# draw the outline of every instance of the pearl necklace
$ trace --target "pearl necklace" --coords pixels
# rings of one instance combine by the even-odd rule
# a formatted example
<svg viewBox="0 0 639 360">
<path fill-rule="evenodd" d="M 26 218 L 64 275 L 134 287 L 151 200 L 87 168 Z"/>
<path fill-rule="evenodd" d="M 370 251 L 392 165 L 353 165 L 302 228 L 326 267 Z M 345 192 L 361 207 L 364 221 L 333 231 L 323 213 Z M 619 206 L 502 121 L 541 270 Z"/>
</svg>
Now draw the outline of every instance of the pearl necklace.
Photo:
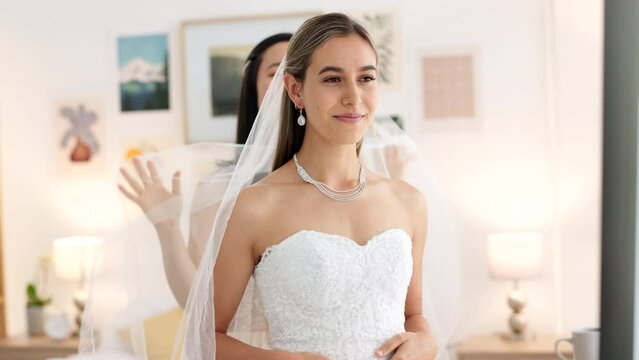
<svg viewBox="0 0 639 360">
<path fill-rule="evenodd" d="M 314 180 L 299 163 L 295 153 L 293 157 L 297 170 L 297 171 L 302 180 L 315 186 L 321 193 L 335 201 L 353 201 L 361 196 L 366 185 L 365 172 L 360 161 L 359 183 L 355 188 L 344 190 L 334 190 L 324 183 Z"/>
</svg>

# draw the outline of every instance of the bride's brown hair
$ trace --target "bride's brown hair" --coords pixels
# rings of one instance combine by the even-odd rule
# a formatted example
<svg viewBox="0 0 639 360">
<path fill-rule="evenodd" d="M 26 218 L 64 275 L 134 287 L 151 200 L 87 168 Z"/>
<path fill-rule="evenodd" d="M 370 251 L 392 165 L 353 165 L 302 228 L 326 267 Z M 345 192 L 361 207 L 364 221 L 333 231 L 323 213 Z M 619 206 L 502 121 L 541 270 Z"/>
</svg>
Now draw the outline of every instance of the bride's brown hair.
<svg viewBox="0 0 639 360">
<path fill-rule="evenodd" d="M 372 40 L 365 28 L 344 14 L 338 13 L 330 13 L 311 18 L 305 21 L 290 40 L 286 56 L 286 65 L 285 72 L 294 76 L 298 82 L 303 82 L 314 51 L 332 38 L 348 36 L 354 34 L 358 35 L 369 43 L 376 55 L 377 54 Z M 297 125 L 298 111 L 285 89 L 282 98 L 282 114 L 277 147 L 273 166 L 273 170 L 279 168 L 291 159 L 296 152 L 300 149 L 304 139 L 304 127 Z M 359 156 L 363 139 L 357 143 L 356 151 Z"/>
</svg>

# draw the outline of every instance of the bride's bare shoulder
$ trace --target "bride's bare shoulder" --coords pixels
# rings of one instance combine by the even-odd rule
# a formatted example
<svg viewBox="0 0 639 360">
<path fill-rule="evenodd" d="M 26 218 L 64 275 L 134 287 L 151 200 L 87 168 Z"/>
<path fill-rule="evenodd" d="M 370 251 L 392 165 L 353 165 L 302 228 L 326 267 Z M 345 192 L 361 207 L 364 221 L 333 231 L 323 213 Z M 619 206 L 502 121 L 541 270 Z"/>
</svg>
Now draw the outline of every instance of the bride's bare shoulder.
<svg viewBox="0 0 639 360">
<path fill-rule="evenodd" d="M 288 163 L 287 163 L 266 176 L 257 182 L 243 189 L 238 196 L 236 203 L 236 208 L 242 208 L 247 207 L 256 212 L 260 212 L 266 208 L 281 201 L 283 195 L 284 197 L 291 187 L 299 184 L 299 179 L 296 172 L 292 171 Z"/>
<path fill-rule="evenodd" d="M 403 180 L 399 179 L 387 179 L 383 180 L 387 183 L 388 187 L 394 196 L 410 213 L 419 212 L 426 212 L 426 199 L 424 195 L 420 190 Z"/>
</svg>

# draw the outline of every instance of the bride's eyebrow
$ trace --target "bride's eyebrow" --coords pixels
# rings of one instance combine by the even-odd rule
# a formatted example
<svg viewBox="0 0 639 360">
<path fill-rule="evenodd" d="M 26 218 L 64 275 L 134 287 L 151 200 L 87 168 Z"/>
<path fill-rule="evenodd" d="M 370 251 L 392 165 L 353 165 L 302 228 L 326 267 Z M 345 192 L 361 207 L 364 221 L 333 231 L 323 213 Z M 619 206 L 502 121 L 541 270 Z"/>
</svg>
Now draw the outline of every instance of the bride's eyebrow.
<svg viewBox="0 0 639 360">
<path fill-rule="evenodd" d="M 332 72 L 343 73 L 344 71 L 342 68 L 334 66 L 325 66 L 319 71 L 318 75 L 320 75 L 326 72 Z M 377 70 L 375 66 L 371 65 L 367 65 L 360 68 L 359 71 L 366 71 L 371 70 L 375 71 Z"/>
</svg>

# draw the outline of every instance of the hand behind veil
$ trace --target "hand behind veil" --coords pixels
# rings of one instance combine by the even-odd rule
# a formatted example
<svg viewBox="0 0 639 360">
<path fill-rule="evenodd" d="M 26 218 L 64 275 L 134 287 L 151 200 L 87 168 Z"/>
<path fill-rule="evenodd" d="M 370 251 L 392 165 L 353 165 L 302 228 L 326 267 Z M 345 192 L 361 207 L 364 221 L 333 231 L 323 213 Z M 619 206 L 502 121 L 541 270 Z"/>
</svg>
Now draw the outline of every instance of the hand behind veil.
<svg viewBox="0 0 639 360">
<path fill-rule="evenodd" d="M 132 190 L 130 191 L 121 185 L 117 185 L 123 195 L 133 202 L 138 205 L 145 214 L 154 225 L 167 220 L 177 220 L 181 212 L 181 198 L 180 171 L 175 172 L 172 178 L 172 187 L 171 191 L 167 190 L 162 183 L 155 164 L 151 161 L 147 161 L 147 169 L 145 169 L 142 163 L 138 158 L 134 158 L 133 162 L 139 177 L 139 181 L 125 169 L 121 167 L 120 171 Z"/>
</svg>

